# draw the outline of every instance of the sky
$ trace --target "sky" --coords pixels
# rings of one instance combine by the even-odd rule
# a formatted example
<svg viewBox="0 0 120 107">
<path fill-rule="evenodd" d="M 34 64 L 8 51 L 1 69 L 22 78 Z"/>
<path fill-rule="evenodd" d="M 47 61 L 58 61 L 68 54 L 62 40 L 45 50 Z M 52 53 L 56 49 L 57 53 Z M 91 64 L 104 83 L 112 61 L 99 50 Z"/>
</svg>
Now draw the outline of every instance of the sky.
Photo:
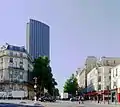
<svg viewBox="0 0 120 107">
<path fill-rule="evenodd" d="M 0 45 L 5 44 L 6 42 L 10 44 L 24 46 L 26 43 L 26 24 L 29 20 L 31 18 L 44 22 L 50 26 L 50 54 L 51 64 L 54 76 L 57 80 L 59 89 L 62 91 L 62 88 L 66 79 L 80 67 L 84 65 L 85 60 L 87 56 L 98 56 L 96 57 L 105 56 L 115 56 L 120 57 L 120 50 L 119 52 L 120 45 L 120 0 L 0 0 Z"/>
</svg>

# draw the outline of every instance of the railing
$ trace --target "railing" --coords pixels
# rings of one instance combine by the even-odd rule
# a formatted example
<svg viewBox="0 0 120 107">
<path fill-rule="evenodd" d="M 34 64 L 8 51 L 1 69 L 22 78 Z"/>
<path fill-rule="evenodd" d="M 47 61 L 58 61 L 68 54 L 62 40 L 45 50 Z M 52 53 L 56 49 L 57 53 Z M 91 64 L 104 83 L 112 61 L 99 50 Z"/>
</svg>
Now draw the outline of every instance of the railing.
<svg viewBox="0 0 120 107">
<path fill-rule="evenodd" d="M 7 68 L 19 69 L 24 70 L 24 68 L 16 67 L 7 66 L 9 67 Z"/>
</svg>

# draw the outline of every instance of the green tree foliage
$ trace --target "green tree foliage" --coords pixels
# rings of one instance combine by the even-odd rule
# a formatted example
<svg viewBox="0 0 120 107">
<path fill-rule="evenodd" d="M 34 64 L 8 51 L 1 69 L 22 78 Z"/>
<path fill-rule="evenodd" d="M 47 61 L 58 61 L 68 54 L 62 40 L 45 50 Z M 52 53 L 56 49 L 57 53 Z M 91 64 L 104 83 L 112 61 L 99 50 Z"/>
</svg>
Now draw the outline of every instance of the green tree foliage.
<svg viewBox="0 0 120 107">
<path fill-rule="evenodd" d="M 55 88 L 55 96 L 60 96 L 58 88 Z"/>
<path fill-rule="evenodd" d="M 51 95 L 52 93 L 53 95 L 53 89 L 57 83 L 53 77 L 52 71 L 50 65 L 49 64 L 50 62 L 48 58 L 46 57 L 40 57 L 37 59 L 35 59 L 34 63 L 34 67 L 33 76 L 36 77 L 37 77 L 38 84 L 40 87 L 40 89 L 39 89 L 41 93 L 44 89 L 45 87 Z"/>
<path fill-rule="evenodd" d="M 78 91 L 78 85 L 76 77 L 75 77 L 73 73 L 72 76 L 68 79 L 67 80 L 65 83 L 64 88 L 64 92 L 66 92 L 73 95 L 73 96 L 76 95 L 76 91 Z"/>
<path fill-rule="evenodd" d="M 84 88 L 82 87 L 78 87 L 78 93 L 79 95 L 83 94 L 83 92 Z"/>
</svg>

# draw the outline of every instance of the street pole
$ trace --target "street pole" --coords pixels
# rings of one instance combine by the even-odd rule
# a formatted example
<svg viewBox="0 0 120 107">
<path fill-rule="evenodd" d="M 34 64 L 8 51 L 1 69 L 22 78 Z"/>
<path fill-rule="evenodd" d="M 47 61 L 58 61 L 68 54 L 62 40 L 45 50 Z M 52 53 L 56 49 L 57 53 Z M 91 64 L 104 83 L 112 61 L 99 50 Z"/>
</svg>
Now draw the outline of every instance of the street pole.
<svg viewBox="0 0 120 107">
<path fill-rule="evenodd" d="M 78 94 L 77 95 L 78 92 L 76 90 L 76 98 Z"/>
<path fill-rule="evenodd" d="M 34 95 L 35 93 L 34 99 L 36 103 L 37 100 L 37 96 L 36 98 L 37 92 L 36 94 L 37 89 L 36 91 L 37 85 L 37 77 L 32 78 L 35 80 L 34 89 Z"/>
</svg>

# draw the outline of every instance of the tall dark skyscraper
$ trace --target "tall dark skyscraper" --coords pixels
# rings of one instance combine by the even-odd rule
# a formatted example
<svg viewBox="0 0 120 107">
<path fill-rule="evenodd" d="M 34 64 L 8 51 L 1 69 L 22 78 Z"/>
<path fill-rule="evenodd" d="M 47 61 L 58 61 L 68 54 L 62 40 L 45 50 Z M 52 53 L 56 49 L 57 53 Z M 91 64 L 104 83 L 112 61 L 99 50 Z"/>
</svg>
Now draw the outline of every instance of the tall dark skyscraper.
<svg viewBox="0 0 120 107">
<path fill-rule="evenodd" d="M 49 56 L 50 47 L 49 34 L 49 26 L 41 22 L 36 20 L 30 19 L 29 23 L 27 23 L 27 27 L 26 42 L 26 47 L 28 52 L 34 59 L 39 57 L 40 56 L 47 56 L 49 59 L 50 54 Z"/>
</svg>

